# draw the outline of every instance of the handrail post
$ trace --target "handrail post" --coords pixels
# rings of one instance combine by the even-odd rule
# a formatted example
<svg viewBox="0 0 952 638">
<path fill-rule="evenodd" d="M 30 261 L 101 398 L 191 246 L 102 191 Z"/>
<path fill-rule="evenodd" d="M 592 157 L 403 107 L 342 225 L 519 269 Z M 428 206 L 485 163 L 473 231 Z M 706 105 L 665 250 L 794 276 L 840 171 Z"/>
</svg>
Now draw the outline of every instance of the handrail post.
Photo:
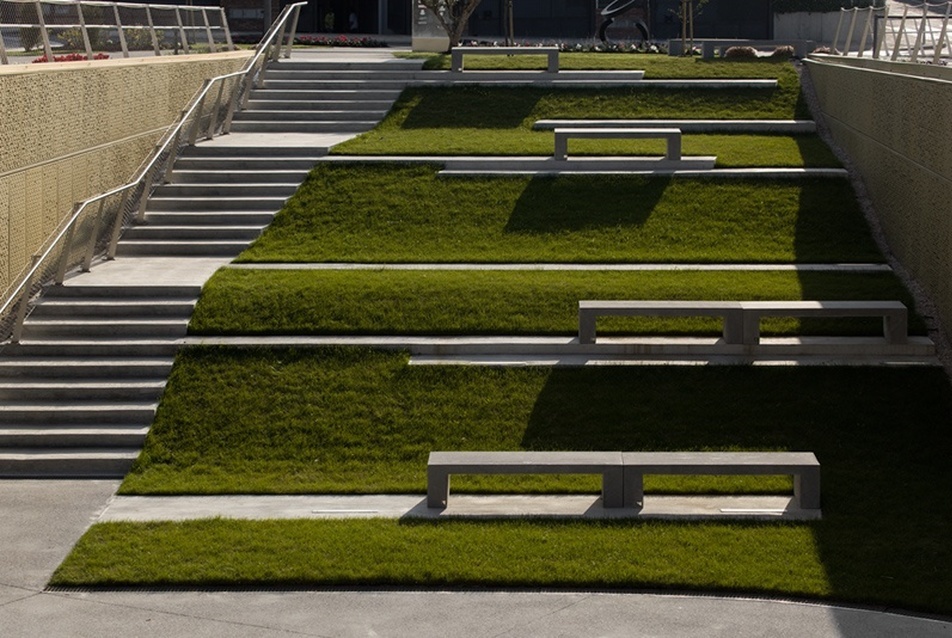
<svg viewBox="0 0 952 638">
<path fill-rule="evenodd" d="M 206 9 L 202 6 L 201 11 L 202 15 L 209 47 L 211 53 L 216 53 L 217 51 L 207 14 Z"/>
<path fill-rule="evenodd" d="M 87 245 L 81 267 L 82 272 L 89 272 L 93 259 L 102 221 L 103 212 L 105 204 L 105 198 L 101 198 L 96 217 L 96 221 L 94 227 Z"/>
<path fill-rule="evenodd" d="M 290 59 L 292 51 L 297 28 L 300 14 L 300 6 L 294 6 L 293 9 L 294 12 L 292 18 L 291 27 L 288 38 L 289 38 L 287 50 L 287 54 L 283 57 Z"/>
<path fill-rule="evenodd" d="M 273 62 L 277 62 L 280 56 L 287 24 L 285 20 L 281 26 L 279 33 L 275 39 L 275 43 L 273 45 L 271 60 Z"/>
<path fill-rule="evenodd" d="M 175 8 L 175 14 L 180 35 L 180 38 L 183 50 L 183 53 L 188 54 L 189 50 L 188 40 L 187 35 L 183 23 L 180 10 L 177 5 Z"/>
<path fill-rule="evenodd" d="M 891 61 L 897 61 L 903 37 L 905 37 L 905 27 L 908 11 L 908 5 L 904 5 L 904 7 L 899 27 L 899 31 L 895 41 L 893 51 L 891 57 Z"/>
<path fill-rule="evenodd" d="M 222 134 L 226 134 L 230 133 L 230 129 L 233 118 L 238 106 L 238 102 L 242 87 L 244 83 L 242 79 L 237 79 L 233 81 L 234 86 L 222 128 Z"/>
<path fill-rule="evenodd" d="M 18 305 L 17 310 L 12 329 L 10 340 L 13 343 L 18 343 L 22 336 L 23 326 L 29 301 L 32 295 L 31 295 L 33 276 L 32 268 L 25 280 Z M 36 264 L 36 256 L 34 256 L 34 268 Z"/>
<path fill-rule="evenodd" d="M 207 139 L 214 139 L 217 122 L 221 107 L 223 97 L 224 85 L 224 81 L 219 81 L 219 89 L 215 103 L 210 115 L 209 125 L 207 131 Z"/>
<path fill-rule="evenodd" d="M 154 51 L 156 56 L 161 56 L 161 51 L 156 32 L 150 6 L 147 4 L 145 7 L 147 20 Z"/>
<path fill-rule="evenodd" d="M 146 173 L 143 177 L 143 191 L 139 200 L 137 213 L 135 217 L 136 222 L 140 223 L 144 222 L 146 209 L 149 197 L 152 189 L 153 175 L 155 168 L 154 164 Z"/>
<path fill-rule="evenodd" d="M 129 53 L 127 44 L 123 30 L 119 11 L 119 7 L 117 3 L 113 3 L 114 14 L 117 27 L 119 41 L 124 59 L 129 57 Z"/>
<path fill-rule="evenodd" d="M 84 204 L 75 205 L 71 216 L 73 218 L 67 228 L 67 231 L 62 251 L 54 281 L 58 285 L 63 283 L 68 266 L 70 253 L 72 246 L 73 237 L 75 233 L 75 228 L 78 218 L 75 217 Z"/>
<path fill-rule="evenodd" d="M 910 57 L 910 62 L 916 62 L 921 48 L 923 44 L 925 29 L 927 25 L 928 3 L 924 2 L 922 6 L 923 7 L 923 11 L 918 30 L 915 44 L 914 45 Z"/>
<path fill-rule="evenodd" d="M 37 20 L 40 26 L 40 29 L 44 46 L 44 51 L 48 62 L 53 62 L 53 55 L 50 43 L 49 35 L 43 14 L 43 9 L 40 0 L 36 0 L 35 4 L 37 15 Z"/>
<path fill-rule="evenodd" d="M 860 41 L 858 53 L 858 57 L 862 58 L 864 54 L 866 44 L 870 30 L 873 11 L 870 7 L 867 11 L 867 18 L 864 25 Z"/>
<path fill-rule="evenodd" d="M 235 48 L 230 31 L 230 29 L 224 7 L 221 7 L 220 10 L 222 29 L 223 27 L 226 42 L 229 51 L 234 51 Z"/>
<path fill-rule="evenodd" d="M 846 41 L 844 47 L 844 56 L 848 56 L 852 41 L 855 25 L 858 10 L 854 8 L 852 11 L 852 15 Z"/>
<path fill-rule="evenodd" d="M 9 61 L 7 55 L 6 49 L 3 38 L 2 31 L 0 29 L 0 64 L 5 65 L 9 64 Z"/>
<path fill-rule="evenodd" d="M 118 241 L 122 230 L 124 217 L 125 207 L 128 201 L 129 195 L 131 189 L 126 189 L 123 192 L 113 223 L 109 245 L 107 249 L 106 257 L 109 261 L 115 259 Z"/>
<path fill-rule="evenodd" d="M 192 146 L 196 143 L 201 122 L 203 115 L 205 98 L 207 94 L 207 90 L 209 85 L 209 80 L 205 80 L 203 84 L 200 97 L 195 110 L 194 119 L 188 139 L 188 145 Z"/>
<path fill-rule="evenodd" d="M 947 32 L 950 19 L 950 14 L 952 14 L 952 2 L 947 2 L 946 7 L 946 12 L 943 20 L 938 42 L 935 47 L 935 51 L 933 59 L 933 64 L 939 64 L 941 57 L 941 53 L 946 44 L 947 38 Z"/>
<path fill-rule="evenodd" d="M 88 60 L 93 60 L 93 53 L 88 33 L 88 29 L 85 20 L 82 8 L 82 2 L 76 2 L 76 8 L 81 31 Z"/>
<path fill-rule="evenodd" d="M 163 183 L 171 183 L 173 174 L 175 157 L 178 153 L 178 148 L 181 135 L 181 126 L 176 131 L 172 143 L 169 148 L 169 156 L 166 162 L 166 166 L 163 176 Z M 182 114 L 183 118 L 187 111 L 183 110 Z"/>
</svg>

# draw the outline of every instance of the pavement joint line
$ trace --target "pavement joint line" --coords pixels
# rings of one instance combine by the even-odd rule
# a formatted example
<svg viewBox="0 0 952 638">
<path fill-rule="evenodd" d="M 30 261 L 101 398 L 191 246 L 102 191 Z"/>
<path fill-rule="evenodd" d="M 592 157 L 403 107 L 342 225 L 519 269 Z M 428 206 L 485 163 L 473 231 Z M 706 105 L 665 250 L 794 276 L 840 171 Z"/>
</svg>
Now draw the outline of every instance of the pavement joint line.
<svg viewBox="0 0 952 638">
<path fill-rule="evenodd" d="M 846 272 L 893 272 L 888 264 L 867 263 L 793 264 L 702 264 L 674 263 L 670 264 L 554 263 L 398 263 L 313 262 L 280 263 L 232 263 L 222 266 L 227 269 L 260 270 L 361 270 L 434 271 L 439 270 L 484 271 L 739 271 Z"/>
</svg>

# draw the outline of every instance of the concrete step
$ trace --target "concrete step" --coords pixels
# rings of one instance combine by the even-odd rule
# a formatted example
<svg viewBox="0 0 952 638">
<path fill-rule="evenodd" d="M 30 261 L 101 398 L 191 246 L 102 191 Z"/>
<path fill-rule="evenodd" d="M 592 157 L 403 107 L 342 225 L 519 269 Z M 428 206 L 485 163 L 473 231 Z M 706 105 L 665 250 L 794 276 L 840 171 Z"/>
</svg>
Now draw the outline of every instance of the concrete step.
<svg viewBox="0 0 952 638">
<path fill-rule="evenodd" d="M 250 100 L 246 108 L 242 113 L 261 111 L 294 111 L 298 110 L 309 111 L 357 111 L 368 110 L 386 113 L 391 107 L 394 101 L 389 99 L 380 100 L 358 99 L 346 99 L 326 98 L 328 99 L 302 100 Z"/>
<path fill-rule="evenodd" d="M 7 448 L 78 448 L 83 447 L 106 448 L 122 447 L 131 448 L 140 447 L 144 442 L 149 429 L 149 425 L 107 425 L 97 426 L 45 424 L 41 425 L 16 425 L 0 426 L 0 449 Z"/>
<path fill-rule="evenodd" d="M 394 59 L 383 62 L 340 61 L 328 60 L 280 60 L 268 68 L 273 70 L 308 71 L 331 70 L 336 71 L 358 71 L 362 70 L 381 71 L 397 70 L 402 71 L 414 71 L 422 69 L 423 60 Z"/>
<path fill-rule="evenodd" d="M 80 402 L 126 400 L 156 400 L 161 396 L 166 384 L 165 378 L 153 379 L 95 379 L 65 379 L 55 380 L 32 378 L 22 378 L 13 380 L 0 380 L 0 399 L 5 400 L 55 401 L 64 400 Z"/>
<path fill-rule="evenodd" d="M 325 121 L 382 120 L 388 110 L 358 109 L 339 110 L 325 109 L 306 110 L 299 109 L 276 110 L 272 109 L 245 110 L 235 116 L 234 121 L 238 122 L 261 121 Z"/>
<path fill-rule="evenodd" d="M 178 184 L 201 184 L 205 185 L 212 184 L 224 185 L 269 184 L 300 184 L 307 176 L 308 169 L 284 170 L 226 170 L 220 169 L 198 170 L 183 169 L 179 168 L 173 172 L 173 183 Z M 281 160 L 273 160 L 277 163 L 282 164 Z"/>
<path fill-rule="evenodd" d="M 151 241 L 206 240 L 244 240 L 249 243 L 260 235 L 264 225 L 239 226 L 229 225 L 192 225 L 176 226 L 147 224 L 135 226 L 126 230 L 123 235 L 123 241 Z"/>
<path fill-rule="evenodd" d="M 309 171 L 326 153 L 299 158 L 263 157 L 221 157 L 217 156 L 199 157 L 180 157 L 176 162 L 172 177 L 173 183 L 178 181 L 178 173 L 182 171 L 259 171 L 267 171 L 279 166 L 289 171 Z"/>
<path fill-rule="evenodd" d="M 332 79 L 315 80 L 287 79 L 272 79 L 270 75 L 266 75 L 263 87 L 260 91 L 365 91 L 402 91 L 407 84 L 407 80 L 379 80 L 371 78 L 363 79 L 342 79 L 338 80 Z M 251 95 L 257 99 L 261 95 L 256 92 Z"/>
<path fill-rule="evenodd" d="M 129 380 L 144 378 L 166 378 L 172 369 L 173 358 L 93 358 L 71 359 L 67 357 L 13 357 L 5 356 L 0 359 L 0 379 L 19 379 L 40 378 L 48 380 L 56 378 L 63 379 L 118 378 Z"/>
<path fill-rule="evenodd" d="M 254 132 L 289 133 L 356 133 L 369 131 L 379 124 L 378 120 L 356 120 L 336 121 L 330 120 L 308 121 L 259 121 L 239 120 L 232 123 L 232 131 L 248 133 Z"/>
<path fill-rule="evenodd" d="M 197 301 L 193 298 L 171 299 L 114 298 L 116 299 L 100 298 L 88 299 L 84 298 L 54 297 L 49 298 L 41 297 L 30 314 L 31 319 L 50 317 L 91 317 L 137 316 L 150 317 L 158 316 L 167 317 L 172 316 L 189 318 Z"/>
<path fill-rule="evenodd" d="M 5 359 L 31 359 L 60 357 L 107 358 L 105 357 L 141 358 L 174 357 L 181 347 L 181 337 L 162 337 L 155 336 L 142 338 L 75 337 L 68 339 L 47 340 L 43 339 L 26 339 L 14 344 L 8 344 L 3 347 L 2 354 Z"/>
<path fill-rule="evenodd" d="M 143 425 L 151 423 L 157 406 L 156 401 L 115 401 L 94 403 L 86 402 L 61 401 L 57 402 L 9 402 L 0 407 L 0 424 L 11 425 L 54 423 L 69 424 L 101 425 L 106 423 Z"/>
<path fill-rule="evenodd" d="M 64 285 L 48 287 L 43 294 L 46 298 L 55 297 L 115 299 L 119 298 L 176 299 L 197 299 L 201 292 L 201 286 L 185 284 L 135 285 L 115 285 L 75 283 L 71 281 Z"/>
<path fill-rule="evenodd" d="M 128 472 L 139 453 L 139 448 L 96 448 L 24 448 L 0 449 L 0 477 L 33 478 L 121 478 Z"/>
<path fill-rule="evenodd" d="M 369 83 L 385 82 L 392 83 L 405 83 L 413 80 L 418 76 L 417 69 L 411 68 L 386 70 L 376 69 L 343 69 L 339 68 L 327 69 L 284 68 L 280 67 L 270 67 L 265 74 L 265 82 L 282 81 L 316 82 L 331 81 L 345 81 Z"/>
<path fill-rule="evenodd" d="M 247 226 L 255 226 L 264 227 L 274 219 L 274 213 L 266 211 L 222 211 L 206 212 L 196 211 L 194 212 L 149 212 L 146 216 L 146 223 L 155 226 L 164 224 L 174 226 L 188 226 L 192 225 L 203 226 L 224 225 Z"/>
<path fill-rule="evenodd" d="M 402 88 L 384 88 L 380 87 L 368 88 L 321 88 L 309 85 L 304 88 L 274 87 L 268 87 L 254 90 L 251 95 L 251 100 L 297 101 L 332 100 L 382 100 L 395 101 L 402 92 Z"/>
<path fill-rule="evenodd" d="M 193 240 L 161 241 L 130 240 L 119 242 L 116 255 L 126 257 L 159 256 L 225 256 L 234 257 L 241 253 L 250 245 L 250 241 L 240 240 Z"/>
<path fill-rule="evenodd" d="M 225 159 L 248 158 L 258 158 L 270 160 L 277 158 L 287 159 L 304 158 L 311 158 L 326 155 L 329 149 L 325 147 L 305 146 L 282 146 L 278 144 L 266 146 L 241 146 L 219 145 L 199 144 L 187 147 L 177 161 L 182 161 L 183 159 L 216 157 Z"/>
<path fill-rule="evenodd" d="M 256 197 L 238 196 L 230 197 L 222 196 L 197 198 L 193 197 L 186 197 L 156 196 L 149 199 L 146 211 L 178 211 L 182 212 L 197 211 L 261 211 L 278 212 L 284 205 L 287 197 Z"/>
<path fill-rule="evenodd" d="M 94 336 L 185 336 L 189 318 L 162 319 L 150 318 L 122 318 L 104 319 L 28 319 L 23 325 L 23 338 L 33 340 L 38 339 L 87 337 Z"/>
<path fill-rule="evenodd" d="M 281 197 L 286 198 L 291 196 L 299 186 L 299 181 L 288 183 L 271 183 L 267 184 L 247 183 L 243 184 L 227 183 L 222 184 L 206 183 L 193 184 L 189 183 L 177 183 L 164 185 L 155 190 L 154 197 L 163 198 L 187 197 L 192 199 L 203 198 L 230 197 Z"/>
</svg>

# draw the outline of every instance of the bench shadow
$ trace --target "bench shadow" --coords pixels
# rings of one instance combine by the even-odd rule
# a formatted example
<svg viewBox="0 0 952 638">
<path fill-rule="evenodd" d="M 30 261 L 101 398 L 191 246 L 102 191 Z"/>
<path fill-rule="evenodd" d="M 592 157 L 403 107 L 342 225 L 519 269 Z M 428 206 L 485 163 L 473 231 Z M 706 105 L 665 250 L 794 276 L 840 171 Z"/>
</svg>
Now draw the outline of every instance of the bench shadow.
<svg viewBox="0 0 952 638">
<path fill-rule="evenodd" d="M 625 226 L 640 226 L 650 217 L 671 181 L 671 177 L 601 176 L 539 176 L 532 178 L 517 200 L 504 230 L 507 233 L 541 234 Z M 619 191 L 625 192 L 625 197 L 618 197 Z"/>
<path fill-rule="evenodd" d="M 406 90 L 395 109 L 408 105 L 409 110 L 400 127 L 406 129 L 456 128 L 480 129 L 517 128 L 532 114 L 541 96 L 539 91 L 528 89 L 520 89 L 469 87 L 420 87 Z"/>
</svg>

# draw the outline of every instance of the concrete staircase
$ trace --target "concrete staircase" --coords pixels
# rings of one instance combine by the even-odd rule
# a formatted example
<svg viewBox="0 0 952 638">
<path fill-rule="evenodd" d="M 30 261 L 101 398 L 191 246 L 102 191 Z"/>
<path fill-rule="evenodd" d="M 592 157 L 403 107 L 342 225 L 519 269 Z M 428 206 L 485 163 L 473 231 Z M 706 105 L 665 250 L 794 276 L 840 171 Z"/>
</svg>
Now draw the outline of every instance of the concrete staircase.
<svg viewBox="0 0 952 638">
<path fill-rule="evenodd" d="M 240 114 L 230 135 L 189 148 L 176 162 L 170 183 L 157 189 L 147 204 L 144 222 L 126 230 L 119 243 L 116 261 L 47 289 L 26 321 L 20 343 L 0 345 L 0 477 L 123 477 L 139 454 L 203 283 L 212 270 L 244 250 L 265 228 L 331 144 L 377 125 L 421 62 L 388 60 L 374 63 L 281 61 L 269 70 L 265 86 L 254 93 L 248 110 Z M 101 277 L 96 274 L 114 268 L 120 276 Z"/>
<path fill-rule="evenodd" d="M 0 354 L 0 477 L 120 477 L 126 473 L 136 458 L 147 433 L 178 347 L 176 342 L 183 337 L 201 287 L 197 286 L 92 286 L 70 283 L 49 288 L 39 301 L 26 324 L 20 343 L 6 345 Z"/>
<path fill-rule="evenodd" d="M 236 115 L 231 129 L 235 132 L 359 133 L 370 130 L 384 117 L 402 90 L 412 81 L 422 65 L 421 61 L 393 59 L 385 62 L 282 61 L 269 67 L 262 88 L 253 90 L 247 108 Z"/>
</svg>

